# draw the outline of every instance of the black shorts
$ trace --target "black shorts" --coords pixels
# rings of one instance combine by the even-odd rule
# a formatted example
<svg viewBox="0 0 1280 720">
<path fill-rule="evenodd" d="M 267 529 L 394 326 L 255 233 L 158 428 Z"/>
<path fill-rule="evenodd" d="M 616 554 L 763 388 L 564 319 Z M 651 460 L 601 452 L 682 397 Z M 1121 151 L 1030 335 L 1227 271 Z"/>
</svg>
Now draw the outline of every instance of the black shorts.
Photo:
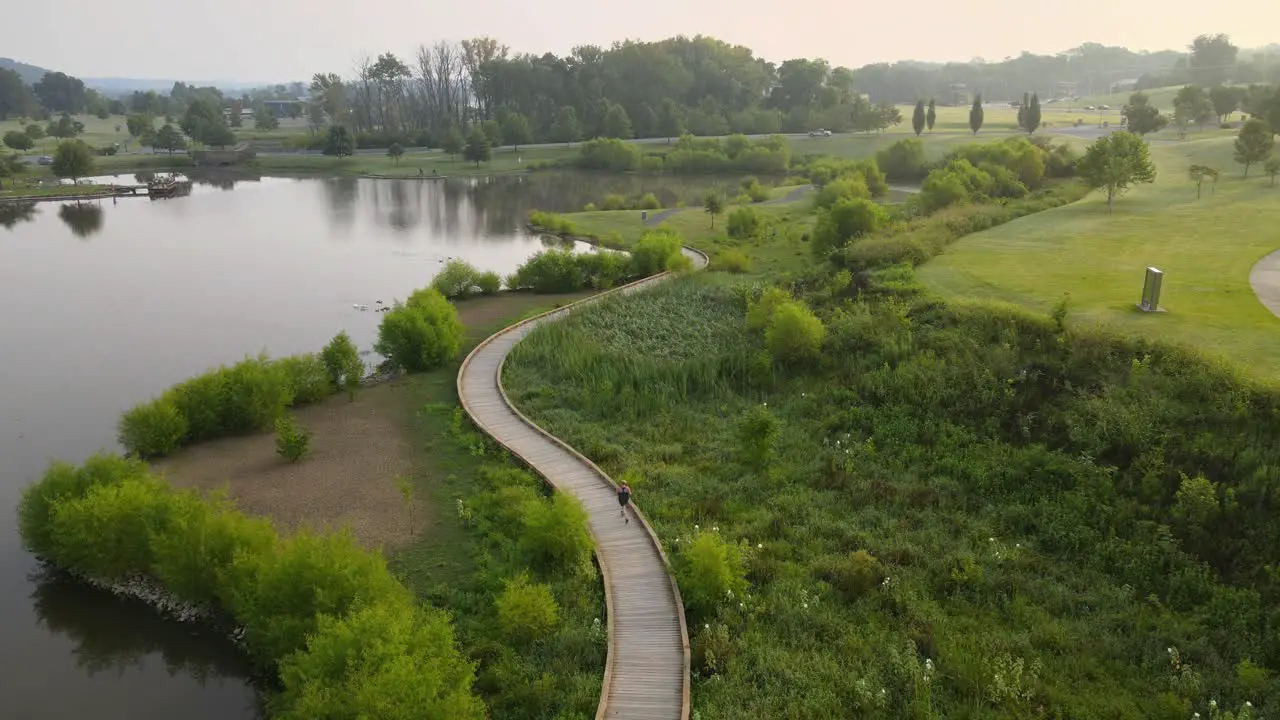
<svg viewBox="0 0 1280 720">
<path fill-rule="evenodd" d="M 617 498 L 620 506 L 625 507 L 629 502 L 630 498 L 630 494 L 618 494 Z"/>
</svg>

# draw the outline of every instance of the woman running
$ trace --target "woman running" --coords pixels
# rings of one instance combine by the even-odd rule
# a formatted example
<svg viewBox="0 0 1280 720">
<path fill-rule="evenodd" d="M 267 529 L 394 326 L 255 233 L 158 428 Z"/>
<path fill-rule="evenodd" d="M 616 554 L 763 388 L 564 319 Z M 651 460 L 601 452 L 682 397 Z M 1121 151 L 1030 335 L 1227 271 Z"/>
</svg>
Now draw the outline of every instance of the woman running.
<svg viewBox="0 0 1280 720">
<path fill-rule="evenodd" d="M 626 510 L 630 500 L 631 494 L 631 488 L 624 482 L 618 486 L 617 493 L 618 502 L 621 508 L 620 516 L 624 518 L 626 524 L 629 524 L 629 518 L 626 514 Z"/>
</svg>

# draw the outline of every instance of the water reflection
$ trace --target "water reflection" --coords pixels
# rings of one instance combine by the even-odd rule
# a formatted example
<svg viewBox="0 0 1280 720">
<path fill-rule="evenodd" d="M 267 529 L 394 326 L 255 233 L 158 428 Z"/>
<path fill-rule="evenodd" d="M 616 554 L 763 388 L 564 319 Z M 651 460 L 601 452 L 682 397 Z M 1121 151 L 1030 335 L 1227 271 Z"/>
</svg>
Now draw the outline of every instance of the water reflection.
<svg viewBox="0 0 1280 720">
<path fill-rule="evenodd" d="M 7 229 L 11 229 L 19 223 L 34 220 L 37 211 L 35 202 L 14 202 L 12 203 L 0 203 L 0 225 Z"/>
<path fill-rule="evenodd" d="M 141 602 L 118 598 L 75 581 L 52 569 L 42 568 L 30 578 L 33 585 L 32 602 L 39 623 L 53 634 L 71 639 L 76 664 L 90 676 L 104 672 L 121 673 L 145 667 L 149 660 L 159 659 L 170 676 L 190 676 L 201 685 L 224 680 L 238 684 L 249 675 L 250 664 L 230 643 L 197 626 L 165 620 Z M 246 717 L 263 717 L 262 707 L 249 707 Z"/>
<path fill-rule="evenodd" d="M 355 217 L 355 209 L 358 196 L 357 179 L 348 177 L 328 178 L 320 180 L 334 224 L 346 228 L 353 224 Z"/>
<path fill-rule="evenodd" d="M 83 203 L 64 204 L 60 206 L 58 214 L 60 219 L 66 224 L 77 237 L 86 238 L 102 230 L 104 219 L 102 207 L 95 203 Z"/>
</svg>

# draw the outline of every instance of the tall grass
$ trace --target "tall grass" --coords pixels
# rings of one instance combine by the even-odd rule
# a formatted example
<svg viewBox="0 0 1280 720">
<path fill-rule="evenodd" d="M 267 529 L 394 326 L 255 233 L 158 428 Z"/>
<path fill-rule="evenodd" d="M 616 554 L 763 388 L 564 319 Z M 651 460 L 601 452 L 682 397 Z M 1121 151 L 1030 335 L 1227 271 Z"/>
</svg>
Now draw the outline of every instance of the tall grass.
<svg viewBox="0 0 1280 720">
<path fill-rule="evenodd" d="M 806 297 L 828 330 L 819 364 L 773 373 L 772 385 L 715 365 L 713 358 L 758 357 L 764 338 L 744 331 L 744 305 L 709 276 L 671 283 L 616 303 L 604 302 L 532 333 L 509 357 L 503 379 L 519 408 L 617 475 L 626 474 L 678 568 L 720 562 L 697 539 L 711 528 L 741 557 L 747 583 L 693 594 L 694 709 L 706 717 L 1184 717 L 1250 701 L 1261 716 L 1280 712 L 1280 613 L 1274 609 L 1280 586 L 1267 569 L 1280 562 L 1280 528 L 1269 511 L 1280 454 L 1276 416 L 1280 396 L 1186 350 L 1111 336 L 989 305 L 946 306 L 926 299 L 884 297 L 855 302 L 836 294 Z M 764 455 L 745 452 L 743 429 L 762 407 L 777 421 L 777 434 Z M 731 588 L 736 602 L 707 602 Z"/>
</svg>

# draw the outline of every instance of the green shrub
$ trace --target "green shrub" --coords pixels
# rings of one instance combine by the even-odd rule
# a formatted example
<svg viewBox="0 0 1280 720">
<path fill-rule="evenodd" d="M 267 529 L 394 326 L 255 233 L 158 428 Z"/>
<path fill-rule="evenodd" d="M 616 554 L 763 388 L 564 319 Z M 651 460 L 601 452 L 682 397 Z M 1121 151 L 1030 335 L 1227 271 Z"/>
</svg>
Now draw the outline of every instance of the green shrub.
<svg viewBox="0 0 1280 720">
<path fill-rule="evenodd" d="M 754 203 L 763 202 L 771 198 L 771 193 L 769 189 L 761 185 L 755 176 L 748 176 L 742 180 L 740 184 L 744 194 Z"/>
<path fill-rule="evenodd" d="M 638 203 L 638 209 L 645 210 L 655 210 L 661 208 L 661 203 L 653 192 L 648 192 L 641 197 Z"/>
<path fill-rule="evenodd" d="M 693 268 L 693 261 L 681 251 L 677 251 L 669 256 L 664 264 L 664 269 L 666 272 L 679 273 L 690 272 Z"/>
<path fill-rule="evenodd" d="M 321 355 L 309 353 L 284 357 L 275 361 L 285 376 L 292 407 L 314 403 L 327 398 L 333 394 L 336 384 L 332 381 L 329 369 Z"/>
<path fill-rule="evenodd" d="M 757 471 L 765 470 L 774 456 L 775 446 L 779 433 L 779 424 L 776 418 L 765 405 L 754 405 L 738 422 L 738 441 L 744 466 Z"/>
<path fill-rule="evenodd" d="M 876 153 L 876 163 L 889 180 L 896 182 L 915 182 L 923 179 L 927 173 L 927 162 L 925 158 L 923 142 L 915 137 L 900 140 Z"/>
<path fill-rule="evenodd" d="M 482 295 L 490 296 L 495 295 L 501 290 L 502 284 L 502 280 L 498 273 L 492 271 L 488 271 L 480 274 L 477 278 L 476 283 Z"/>
<path fill-rule="evenodd" d="M 715 616 L 721 607 L 743 594 L 747 587 L 741 554 L 738 548 L 728 543 L 717 532 L 700 532 L 676 555 L 674 563 L 679 587 L 684 603 L 694 622 L 702 622 Z"/>
<path fill-rule="evenodd" d="M 477 720 L 488 717 L 482 702 L 471 693 L 475 667 L 457 651 L 447 614 L 432 608 L 415 606 L 407 601 L 362 606 L 344 617 L 319 616 L 315 632 L 306 639 L 306 650 L 285 658 L 280 666 L 281 690 L 270 702 L 271 717 L 281 720 L 304 720 L 372 717 Z"/>
<path fill-rule="evenodd" d="M 178 495 L 168 532 L 152 535 L 153 575 L 168 590 L 184 600 L 200 605 L 216 603 L 225 608 L 235 593 L 236 577 L 232 571 L 237 556 L 260 557 L 274 551 L 277 536 L 270 522 L 262 518 L 251 518 L 239 512 L 223 497 L 202 499 L 192 494 L 184 493 Z"/>
<path fill-rule="evenodd" d="M 498 620 L 504 634 L 519 643 L 528 643 L 546 637 L 555 627 L 559 618 L 559 607 L 548 585 L 531 582 L 528 577 L 523 575 L 513 580 L 504 581 L 504 589 L 496 600 Z"/>
<path fill-rule="evenodd" d="M 821 213 L 814 229 L 811 244 L 811 250 L 815 257 L 822 259 L 828 258 L 832 252 L 843 248 L 852 241 L 872 233 L 887 223 L 888 219 L 887 213 L 880 204 L 865 198 L 844 198 L 839 200 L 828 210 Z"/>
<path fill-rule="evenodd" d="M 130 452 L 143 459 L 167 455 L 180 449 L 188 432 L 188 424 L 171 397 L 167 395 L 136 406 L 122 415 L 118 424 L 118 441 Z"/>
<path fill-rule="evenodd" d="M 595 212 L 598 210 L 598 206 L 593 202 L 587 202 L 583 207 L 583 212 Z"/>
<path fill-rule="evenodd" d="M 797 301 L 791 301 L 783 304 L 775 311 L 765 333 L 765 343 L 772 357 L 778 362 L 785 365 L 799 365 L 814 361 L 819 357 L 826 332 L 821 320 L 815 316 L 809 308 Z"/>
<path fill-rule="evenodd" d="M 475 267 L 464 261 L 457 259 L 453 259 L 448 262 L 441 271 L 432 281 L 430 286 L 445 297 L 452 300 L 468 298 L 476 292 L 480 273 Z"/>
<path fill-rule="evenodd" d="M 591 541 L 587 523 L 588 516 L 578 499 L 563 493 L 556 493 L 549 502 L 542 502 L 526 508 L 521 544 L 534 562 L 545 568 L 579 569 L 587 563 L 591 550 Z"/>
<path fill-rule="evenodd" d="M 173 387 L 168 394 L 187 423 L 188 429 L 184 444 L 218 437 L 227 433 L 223 428 L 222 412 L 224 389 L 227 374 L 224 368 L 218 368 L 189 379 Z"/>
<path fill-rule="evenodd" d="M 311 432 L 297 422 L 293 416 L 286 414 L 278 418 L 275 424 L 277 453 L 292 463 L 298 461 L 310 448 Z"/>
<path fill-rule="evenodd" d="M 727 221 L 727 230 L 729 237 L 740 240 L 752 239 L 759 233 L 762 223 L 760 215 L 753 207 L 743 206 L 735 209 L 729 213 Z"/>
<path fill-rule="evenodd" d="M 273 427 L 275 421 L 292 401 L 288 379 L 282 369 L 263 354 L 255 358 L 247 358 L 226 369 L 219 418 L 222 432 L 229 434 L 239 434 L 263 431 Z"/>
<path fill-rule="evenodd" d="M 640 165 L 641 151 L 635 144 L 615 138 L 599 138 L 581 143 L 575 163 L 578 167 L 586 169 L 619 171 L 636 169 Z"/>
<path fill-rule="evenodd" d="M 563 293 L 574 292 L 583 288 L 586 283 L 586 275 L 574 252 L 567 250 L 552 249 L 540 252 L 518 268 L 513 277 L 515 283 L 514 288 L 528 288 L 537 293 Z"/>
<path fill-rule="evenodd" d="M 145 474 L 138 474 L 115 483 L 94 485 L 82 497 L 65 499 L 54 505 L 50 529 L 53 540 L 48 559 L 61 567 L 74 569 L 105 581 L 119 581 L 136 574 L 150 574 L 153 564 L 152 537 L 169 531 L 176 516 L 178 503 L 175 496 L 162 481 Z"/>
<path fill-rule="evenodd" d="M 840 201 L 856 199 L 871 199 L 871 194 L 863 176 L 854 174 L 841 177 L 826 184 L 814 195 L 814 207 L 818 209 L 830 209 Z"/>
<path fill-rule="evenodd" d="M 586 279 L 586 284 L 595 289 L 606 289 L 614 287 L 629 278 L 631 270 L 631 259 L 627 254 L 608 250 L 598 249 L 590 253 L 577 254 L 575 258 Z"/>
<path fill-rule="evenodd" d="M 581 235 L 572 221 L 558 214 L 535 210 L 531 210 L 529 216 L 529 224 L 535 228 L 543 232 L 560 235 Z"/>
<path fill-rule="evenodd" d="M 354 392 L 365 375 L 365 365 L 355 344 L 343 330 L 337 334 L 325 347 L 321 353 L 321 358 L 330 382 L 332 386 Z"/>
<path fill-rule="evenodd" d="M 617 211 L 626 209 L 627 204 L 625 198 L 618 194 L 610 194 L 605 196 L 600 207 L 605 211 Z"/>
<path fill-rule="evenodd" d="M 884 569 L 879 560 L 865 550 L 858 550 L 836 562 L 830 573 L 829 579 L 833 586 L 849 601 L 855 601 L 878 589 L 886 576 Z"/>
<path fill-rule="evenodd" d="M 771 286 L 764 289 L 758 298 L 749 299 L 746 318 L 746 325 L 748 329 L 762 331 L 766 329 L 772 322 L 774 315 L 781 306 L 793 300 L 783 289 Z"/>
<path fill-rule="evenodd" d="M 275 552 L 259 555 L 238 555 L 230 572 L 243 577 L 229 593 L 229 608 L 245 630 L 246 645 L 260 662 L 271 664 L 304 647 L 307 636 L 316 632 L 321 616 L 342 616 L 358 606 L 367 607 L 384 602 L 399 603 L 409 602 L 406 591 L 389 572 L 382 556 L 363 550 L 349 533 L 317 535 L 304 531 L 278 543 Z"/>
<path fill-rule="evenodd" d="M 434 289 L 424 288 L 413 293 L 405 304 L 397 306 L 385 313 L 379 328 L 379 338 L 374 348 L 394 366 L 412 372 L 421 372 L 440 367 L 455 357 L 460 349 L 464 334 L 464 329 L 458 317 L 456 308 Z"/>
<path fill-rule="evenodd" d="M 647 277 L 665 271 L 668 259 L 674 254 L 679 253 L 682 245 L 682 238 L 675 232 L 663 229 L 645 232 L 633 249 L 631 255 L 632 275 L 639 277 Z"/>
<path fill-rule="evenodd" d="M 18 527 L 24 548 L 35 555 L 46 556 L 54 550 L 55 537 L 51 527 L 55 506 L 82 498 L 92 489 L 99 486 L 111 486 L 146 473 L 146 465 L 142 462 L 102 453 L 88 457 L 80 467 L 60 462 L 52 463 L 40 480 L 26 487 L 18 504 Z"/>
<path fill-rule="evenodd" d="M 725 250 L 716 255 L 712 263 L 712 268 L 723 270 L 730 273 L 745 273 L 750 271 L 751 265 L 750 259 L 744 254 L 740 252 L 732 250 Z"/>
</svg>

